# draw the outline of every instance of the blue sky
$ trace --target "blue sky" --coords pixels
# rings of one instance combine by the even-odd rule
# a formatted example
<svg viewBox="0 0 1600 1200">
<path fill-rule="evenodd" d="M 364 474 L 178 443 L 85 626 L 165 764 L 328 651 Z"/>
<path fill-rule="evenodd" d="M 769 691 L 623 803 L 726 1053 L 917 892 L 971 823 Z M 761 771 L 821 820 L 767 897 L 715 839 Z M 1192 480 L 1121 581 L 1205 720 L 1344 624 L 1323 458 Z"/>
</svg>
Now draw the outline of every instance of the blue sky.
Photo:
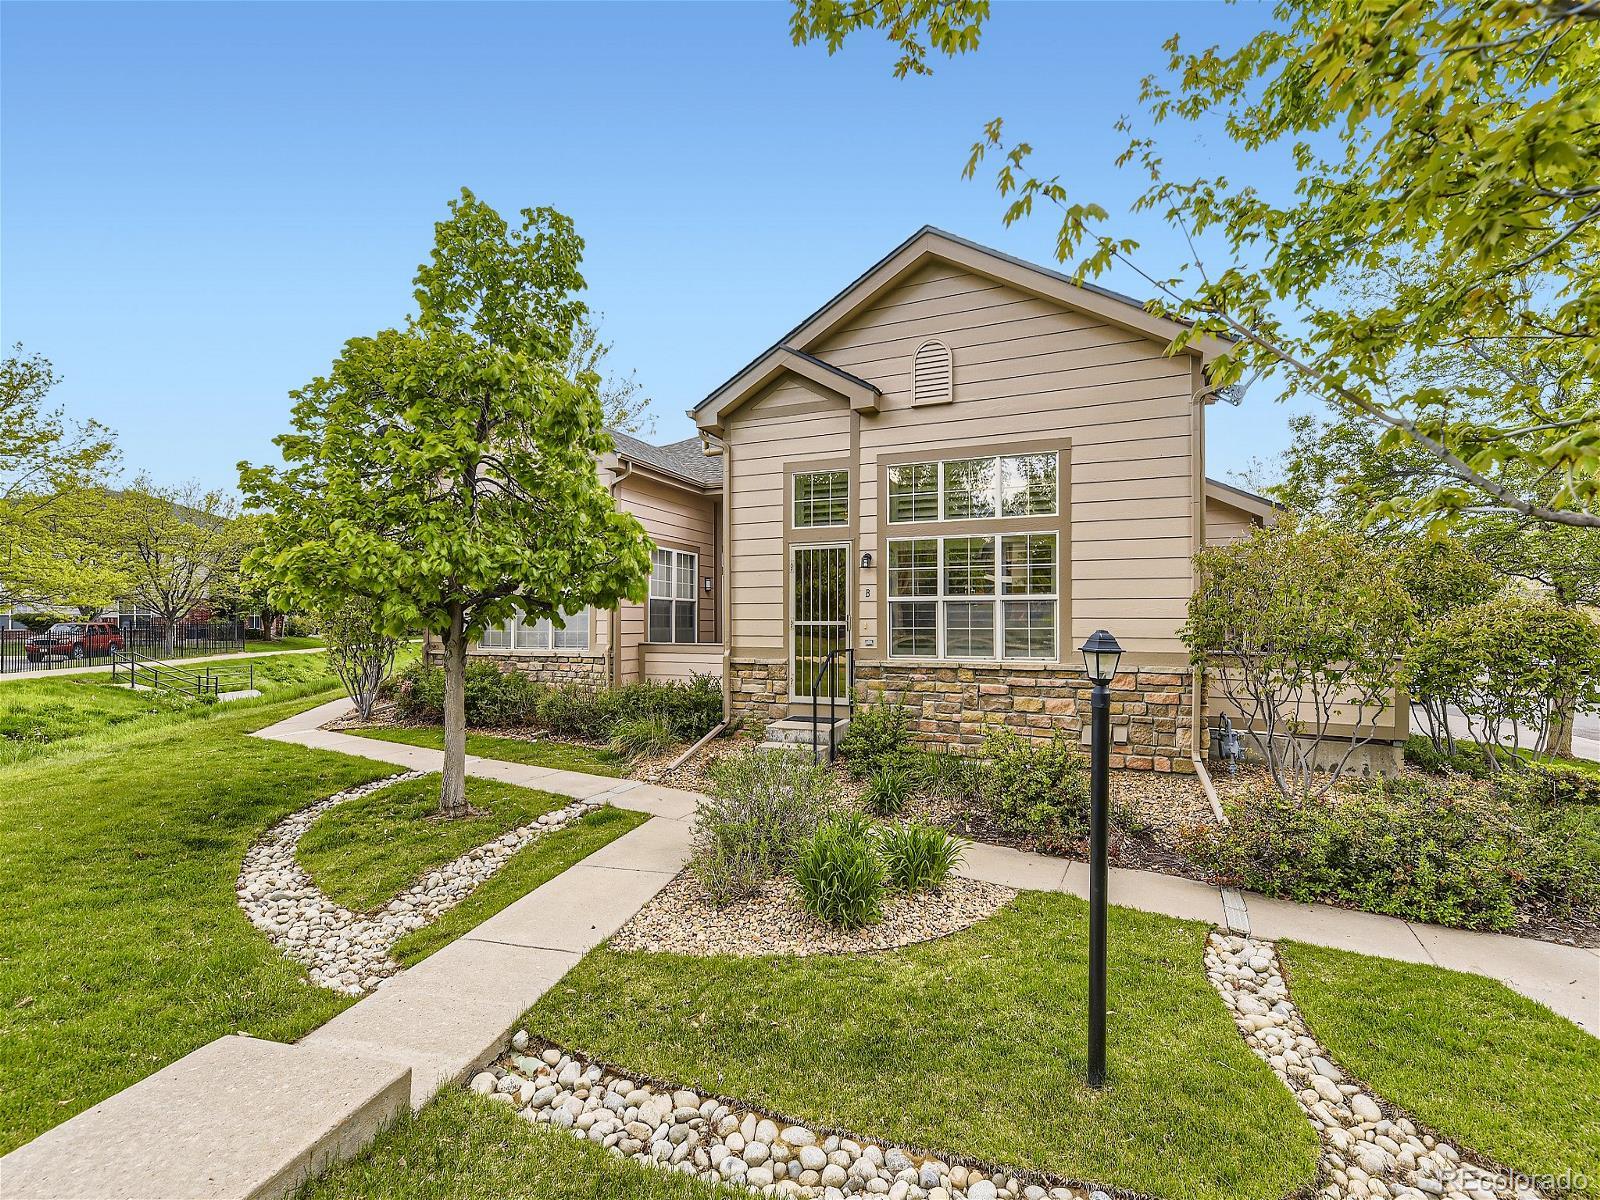
<svg viewBox="0 0 1600 1200">
<path fill-rule="evenodd" d="M 1120 218 L 1139 181 L 1113 167 L 1116 117 L 1135 110 L 1140 76 L 1160 66 L 1167 34 L 1233 42 L 1251 32 L 1262 10 L 1209 4 L 1000 4 L 978 55 L 937 63 L 933 78 L 894 80 L 889 49 L 867 34 L 838 56 L 789 44 L 787 4 L 5 4 L 0 18 L 0 314 L 4 340 L 47 354 L 65 379 L 56 399 L 117 429 L 128 465 L 164 481 L 233 486 L 237 459 L 276 460 L 270 438 L 288 426 L 288 391 L 325 369 L 346 338 L 402 322 L 410 304 L 410 278 L 449 199 L 465 184 L 504 212 L 546 203 L 572 214 L 588 244 L 585 273 L 618 369 L 634 369 L 653 402 L 660 441 L 690 434 L 684 410 L 925 222 L 1048 263 L 1055 229 L 1045 216 L 1006 230 L 990 180 L 964 181 L 959 171 L 984 122 L 997 114 L 1037 147 L 1037 160 L 1110 208 L 1159 270 L 1184 249 L 1156 222 Z M 1213 408 L 1209 430 L 1211 474 L 1224 475 L 1284 445 L 1286 409 L 1257 394 L 1240 410 Z M 1194 163 L 1287 183 L 1228 147 L 1173 130 L 1169 150 Z M 1143 295 L 1138 278 L 1111 276 L 1101 282 Z"/>
</svg>

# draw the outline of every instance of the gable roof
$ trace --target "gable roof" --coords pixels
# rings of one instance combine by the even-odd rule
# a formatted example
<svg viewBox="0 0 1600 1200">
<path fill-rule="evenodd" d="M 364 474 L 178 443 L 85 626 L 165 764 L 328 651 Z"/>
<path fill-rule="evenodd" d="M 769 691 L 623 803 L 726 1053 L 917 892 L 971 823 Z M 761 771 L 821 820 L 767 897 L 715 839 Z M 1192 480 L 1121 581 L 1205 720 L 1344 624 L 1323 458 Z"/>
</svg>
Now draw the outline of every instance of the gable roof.
<svg viewBox="0 0 1600 1200">
<path fill-rule="evenodd" d="M 819 366 L 838 371 L 806 351 L 914 271 L 932 260 L 950 263 L 1165 343 L 1187 328 L 1183 322 L 1150 314 L 1139 300 L 1092 284 L 1075 282 L 1071 277 L 931 226 L 924 226 L 912 235 L 695 406 L 690 415 L 702 429 L 717 430 L 721 418 L 772 380 L 775 358 L 785 351 L 803 356 Z M 1228 348 L 1224 340 L 1208 336 L 1198 339 L 1184 350 L 1208 362 Z"/>
<path fill-rule="evenodd" d="M 618 458 L 632 461 L 704 488 L 720 488 L 723 474 L 721 458 L 706 456 L 698 436 L 660 446 L 656 446 L 615 430 L 609 430 Z"/>
<path fill-rule="evenodd" d="M 1282 513 L 1288 511 L 1286 506 L 1270 499 L 1206 476 L 1205 483 L 1206 498 L 1236 508 L 1260 519 L 1266 524 L 1274 524 Z"/>
</svg>

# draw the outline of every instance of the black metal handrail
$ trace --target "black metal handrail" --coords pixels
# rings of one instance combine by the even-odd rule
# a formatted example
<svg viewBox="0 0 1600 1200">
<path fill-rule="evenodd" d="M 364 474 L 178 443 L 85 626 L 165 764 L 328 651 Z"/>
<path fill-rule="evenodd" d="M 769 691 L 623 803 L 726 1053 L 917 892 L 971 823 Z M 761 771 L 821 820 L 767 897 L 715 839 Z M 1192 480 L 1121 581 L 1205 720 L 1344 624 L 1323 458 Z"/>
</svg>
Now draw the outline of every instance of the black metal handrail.
<svg viewBox="0 0 1600 1200">
<path fill-rule="evenodd" d="M 836 755 L 834 736 L 838 690 L 833 684 L 831 677 L 832 664 L 838 656 L 843 655 L 846 663 L 846 677 L 845 698 L 847 714 L 853 712 L 854 676 L 854 666 L 853 647 L 835 647 L 827 653 L 813 678 L 811 690 L 811 723 L 814 764 L 820 760 L 820 752 L 817 746 L 818 725 L 819 717 L 820 683 L 825 678 L 829 678 L 829 714 L 828 759 L 830 766 L 834 763 Z"/>
<path fill-rule="evenodd" d="M 192 692 L 197 695 L 220 694 L 220 676 L 209 669 L 199 670 L 170 663 L 134 652 L 112 650 L 112 682 L 116 685 L 120 673 L 119 668 L 126 666 L 130 690 L 138 685 L 141 670 L 148 681 L 147 686 L 157 690 L 165 686 L 172 690 Z M 163 672 L 168 676 L 165 685 L 162 679 Z M 253 663 L 251 673 L 253 681 Z"/>
</svg>

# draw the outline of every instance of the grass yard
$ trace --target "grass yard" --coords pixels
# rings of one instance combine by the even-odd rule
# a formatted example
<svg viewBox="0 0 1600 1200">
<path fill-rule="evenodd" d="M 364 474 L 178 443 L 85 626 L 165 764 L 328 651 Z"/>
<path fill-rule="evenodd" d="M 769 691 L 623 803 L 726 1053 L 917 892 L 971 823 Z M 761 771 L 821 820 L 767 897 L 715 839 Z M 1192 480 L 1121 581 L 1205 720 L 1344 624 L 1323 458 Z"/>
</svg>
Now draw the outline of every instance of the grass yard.
<svg viewBox="0 0 1600 1200">
<path fill-rule="evenodd" d="M 468 754 L 528 765 L 614 777 L 623 777 L 628 767 L 628 760 L 608 749 L 543 738 L 536 741 L 468 732 L 466 749 Z M 365 737 L 435 749 L 443 749 L 443 729 L 435 727 L 393 726 L 345 731 Z"/>
<path fill-rule="evenodd" d="M 295 1194 L 295 1200 L 502 1200 L 509 1196 L 530 1200 L 707 1200 L 749 1195 L 741 1189 L 718 1188 L 688 1177 L 643 1166 L 547 1126 L 534 1126 L 504 1107 L 457 1089 L 448 1089 L 419 1113 L 403 1119 L 356 1159 L 336 1167 Z"/>
<path fill-rule="evenodd" d="M 1409 964 L 1286 941 L 1280 947 L 1294 998 L 1313 1031 L 1335 1057 L 1376 1090 L 1432 1126 L 1510 1167 L 1531 1175 L 1558 1175 L 1564 1170 L 1587 1176 L 1591 1186 L 1580 1195 L 1600 1197 L 1600 1040 L 1493 980 L 1425 965 Z"/>
<path fill-rule="evenodd" d="M 48 677 L 0 682 L 0 764 L 22 762 L 54 748 L 60 743 L 77 740 L 109 742 L 136 729 L 140 730 L 224 716 L 242 711 L 239 706 L 296 698 L 325 691 L 337 683 L 322 654 L 265 655 L 242 664 L 230 662 L 215 664 L 226 671 L 225 682 L 243 687 L 249 667 L 253 667 L 255 687 L 263 693 L 262 701 L 232 701 L 220 704 L 160 691 L 139 691 L 114 684 L 108 672 L 52 678 Z"/>
<path fill-rule="evenodd" d="M 267 826 L 318 798 L 394 771 L 389 765 L 244 736 L 313 702 L 255 700 L 207 709 L 207 719 L 137 729 L 115 740 L 71 739 L 47 756 L 0 769 L 0 894 L 7 898 L 0 926 L 0 1153 L 10 1149 L 221 1034 L 239 1031 L 292 1041 L 351 1002 L 305 982 L 302 969 L 280 955 L 238 909 L 233 887 L 245 848 Z M 481 916 L 517 897 L 516 885 L 533 886 L 634 823 L 599 817 L 539 840 L 451 917 L 451 928 L 417 931 L 411 958 L 421 957 L 467 927 L 464 910 L 475 903 Z M 428 847 L 411 845 L 403 851 L 426 859 Z M 414 861 L 401 872 L 408 879 L 424 870 Z"/>
<path fill-rule="evenodd" d="M 1025 893 L 996 916 L 949 938 L 880 955 L 735 960 L 594 950 L 526 1016 L 529 1031 L 645 1074 L 746 1100 L 798 1120 L 1159 1195 L 1274 1200 L 1313 1182 L 1318 1154 L 1311 1127 L 1266 1065 L 1249 1052 L 1202 970 L 1205 926 L 1119 908 L 1111 909 L 1109 1088 L 1098 1094 L 1084 1086 L 1087 905 L 1071 896 Z"/>
<path fill-rule="evenodd" d="M 460 820 L 442 821 L 437 817 L 440 775 L 431 774 L 358 797 L 323 814 L 304 834 L 299 845 L 298 860 L 327 895 L 354 912 L 368 912 L 384 904 L 425 873 L 498 836 L 570 803 L 566 797 L 478 778 L 467 779 L 467 799 L 475 814 Z"/>
</svg>

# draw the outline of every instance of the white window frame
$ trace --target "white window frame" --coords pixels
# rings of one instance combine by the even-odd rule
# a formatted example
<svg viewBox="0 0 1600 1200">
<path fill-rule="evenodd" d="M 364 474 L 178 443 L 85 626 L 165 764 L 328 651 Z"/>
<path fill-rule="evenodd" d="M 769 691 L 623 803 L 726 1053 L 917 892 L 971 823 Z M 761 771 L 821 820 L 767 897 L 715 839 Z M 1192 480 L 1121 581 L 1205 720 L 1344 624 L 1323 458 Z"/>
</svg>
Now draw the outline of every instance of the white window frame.
<svg viewBox="0 0 1600 1200">
<path fill-rule="evenodd" d="M 828 529 L 847 528 L 850 520 L 850 472 L 848 468 L 838 467 L 799 471 L 794 471 L 790 477 L 789 520 L 792 529 Z M 844 496 L 844 511 L 840 520 L 825 522 L 814 521 L 803 524 L 798 521 L 798 506 L 801 502 L 799 495 L 799 480 L 824 475 L 843 476 Z M 814 497 L 806 500 L 814 514 L 817 502 Z"/>
<path fill-rule="evenodd" d="M 885 636 L 887 658 L 900 661 L 993 662 L 1025 662 L 1044 663 L 1061 661 L 1060 609 L 1062 568 L 1060 559 L 1062 540 L 1060 530 L 1042 529 L 1011 531 L 982 529 L 952 533 L 909 535 L 885 540 Z M 1055 555 L 1053 562 L 1054 588 L 1051 592 L 1007 592 L 1003 576 L 1005 540 L 1047 537 L 1054 539 Z M 1005 654 L 1005 606 L 1007 602 L 1050 602 L 1054 612 L 1053 654 L 1047 657 Z M 952 593 L 947 589 L 945 543 L 952 540 L 965 541 L 983 538 L 994 542 L 994 585 L 991 593 Z M 953 655 L 948 649 L 947 607 L 948 603 L 993 603 L 994 649 L 993 655 Z M 894 545 L 921 541 L 937 542 L 937 590 L 934 594 L 896 597 L 892 591 Z M 893 609 L 895 605 L 934 603 L 936 612 L 936 654 L 895 654 Z"/>
<path fill-rule="evenodd" d="M 580 653 L 590 649 L 590 610 L 585 608 L 577 612 L 565 614 L 568 624 L 560 631 L 549 617 L 529 623 L 520 613 L 497 626 L 485 630 L 477 645 L 478 650 L 515 654 Z M 557 634 L 574 632 L 573 622 L 582 617 L 582 645 L 556 645 Z"/>
<path fill-rule="evenodd" d="M 660 645 L 697 644 L 699 639 L 699 600 L 696 588 L 699 582 L 698 567 L 698 553 L 659 545 L 652 550 L 652 567 L 645 609 L 645 639 L 647 643 Z M 670 605 L 668 616 L 673 636 L 669 642 L 655 642 L 651 636 L 651 607 L 658 602 Z M 686 603 L 692 606 L 692 619 L 689 630 L 692 636 L 685 640 L 678 637 L 679 606 Z M 658 585 L 655 569 L 657 555 L 668 555 L 669 576 L 663 592 Z M 682 594 L 680 587 L 685 577 L 684 564 L 687 563 L 687 595 Z"/>
<path fill-rule="evenodd" d="M 1060 478 L 1060 452 L 1056 450 L 1039 450 L 989 455 L 965 456 L 891 464 L 888 470 L 934 467 L 937 494 L 936 515 L 928 518 L 896 518 L 893 514 L 893 495 L 886 477 L 883 505 L 887 524 L 905 526 L 1004 520 L 1026 520 L 1059 516 L 1061 499 Z M 1055 463 L 1054 503 L 1049 511 L 1006 516 L 1003 511 L 1004 460 L 1011 459 L 1042 457 L 1048 455 Z M 946 517 L 945 467 L 950 464 L 979 462 L 990 461 L 994 463 L 994 479 L 992 497 L 994 512 L 991 517 Z"/>
</svg>

